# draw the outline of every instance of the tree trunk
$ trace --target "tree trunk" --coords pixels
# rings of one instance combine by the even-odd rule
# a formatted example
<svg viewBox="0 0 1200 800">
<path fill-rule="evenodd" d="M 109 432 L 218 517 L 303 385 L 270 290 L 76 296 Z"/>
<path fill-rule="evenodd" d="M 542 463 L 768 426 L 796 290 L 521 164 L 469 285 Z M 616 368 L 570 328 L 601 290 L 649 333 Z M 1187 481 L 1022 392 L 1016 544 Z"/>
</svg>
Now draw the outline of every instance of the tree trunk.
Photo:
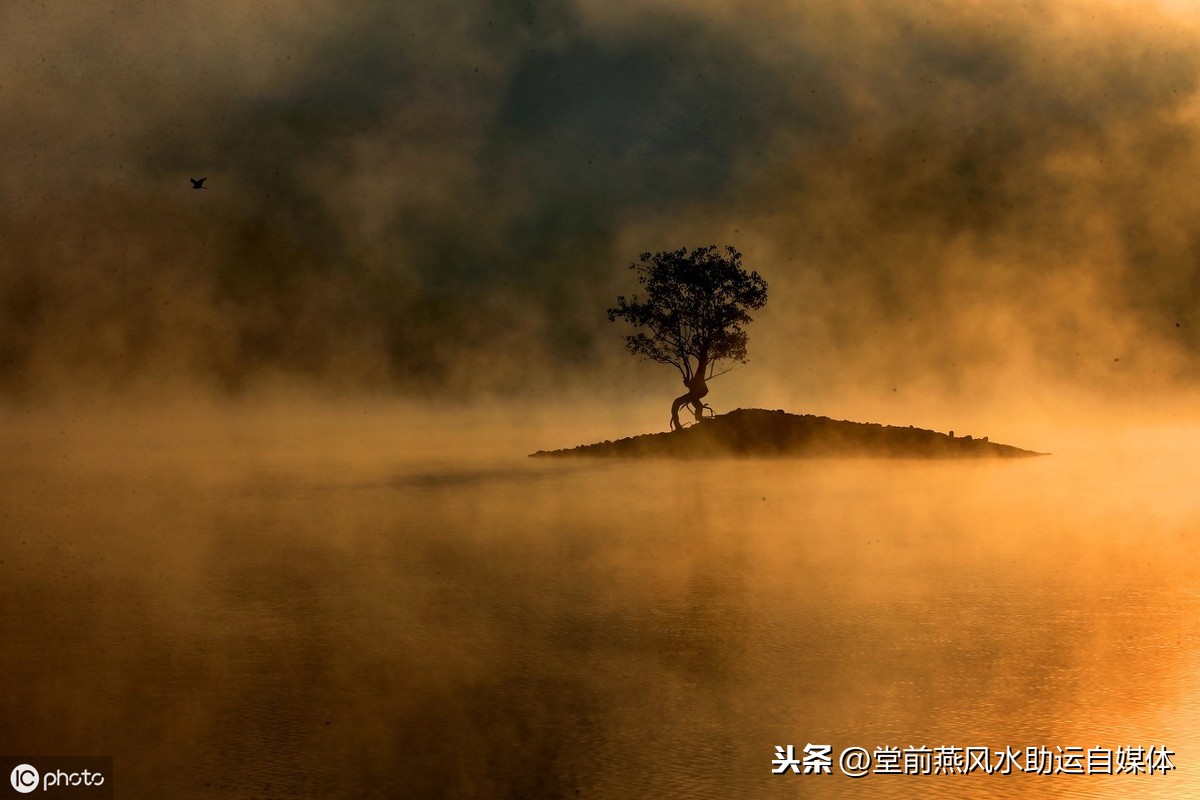
<svg viewBox="0 0 1200 800">
<path fill-rule="evenodd" d="M 690 404 L 693 408 L 693 412 L 696 422 L 702 421 L 703 399 L 709 392 L 702 369 L 690 381 L 684 383 L 688 388 L 688 392 L 674 399 L 671 409 L 671 430 L 677 430 L 682 427 L 679 418 L 679 412 L 682 407 Z"/>
</svg>

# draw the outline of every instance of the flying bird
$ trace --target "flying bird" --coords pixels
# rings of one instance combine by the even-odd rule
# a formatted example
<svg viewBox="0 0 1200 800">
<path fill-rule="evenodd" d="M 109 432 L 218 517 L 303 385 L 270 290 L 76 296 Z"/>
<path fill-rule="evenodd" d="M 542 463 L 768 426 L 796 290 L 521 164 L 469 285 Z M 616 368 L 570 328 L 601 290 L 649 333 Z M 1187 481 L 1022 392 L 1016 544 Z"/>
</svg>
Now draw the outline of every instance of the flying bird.
<svg viewBox="0 0 1200 800">
<path fill-rule="evenodd" d="M 192 178 L 190 180 L 192 184 L 192 188 L 196 190 L 207 188 L 203 186 L 203 185 L 206 180 L 206 176 L 205 178 L 196 179 Z"/>
</svg>

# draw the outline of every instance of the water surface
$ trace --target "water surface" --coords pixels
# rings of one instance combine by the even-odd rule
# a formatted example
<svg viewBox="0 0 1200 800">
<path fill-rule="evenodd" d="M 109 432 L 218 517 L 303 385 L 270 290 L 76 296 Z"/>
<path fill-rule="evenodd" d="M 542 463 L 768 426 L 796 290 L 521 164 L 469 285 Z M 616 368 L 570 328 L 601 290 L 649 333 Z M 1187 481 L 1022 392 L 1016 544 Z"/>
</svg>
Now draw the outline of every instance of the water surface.
<svg viewBox="0 0 1200 800">
<path fill-rule="evenodd" d="M 1168 437 L 1050 458 L 991 462 L 850 461 L 552 462 L 507 456 L 437 458 L 402 454 L 355 466 L 331 457 L 281 465 L 244 447 L 182 454 L 169 449 L 107 450 L 104 458 L 49 446 L 11 448 L 0 478 L 0 749 L 16 754 L 112 754 L 118 797 L 713 797 L 1200 797 L 1200 699 L 1197 469 L 1182 441 Z M 1169 746 L 1177 769 L 1166 776 L 772 776 L 775 745 L 879 746 Z"/>
</svg>

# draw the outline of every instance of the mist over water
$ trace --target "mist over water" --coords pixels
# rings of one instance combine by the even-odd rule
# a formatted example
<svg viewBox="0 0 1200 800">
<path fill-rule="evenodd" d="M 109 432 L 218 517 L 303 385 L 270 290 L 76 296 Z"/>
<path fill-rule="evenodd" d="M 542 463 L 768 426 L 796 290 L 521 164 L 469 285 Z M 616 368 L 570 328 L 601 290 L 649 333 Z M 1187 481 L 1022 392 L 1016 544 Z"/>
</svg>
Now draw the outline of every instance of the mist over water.
<svg viewBox="0 0 1200 800">
<path fill-rule="evenodd" d="M 698 462 L 533 461 L 501 437 L 422 429 L 412 414 L 357 423 L 342 409 L 334 417 L 300 413 L 275 429 L 250 414 L 126 427 L 97 444 L 77 429 L 8 428 L 0 492 L 0 648 L 2 752 L 113 754 L 118 796 L 337 797 L 816 797 L 1001 796 L 1179 797 L 1195 791 L 1197 636 L 1197 428 L 1111 430 L 1103 459 L 1093 451 L 997 462 L 819 460 Z M 860 779 L 769 774 L 776 744 L 852 746 L 1168 746 L 1178 770 L 1166 776 L 870 776 Z"/>
</svg>

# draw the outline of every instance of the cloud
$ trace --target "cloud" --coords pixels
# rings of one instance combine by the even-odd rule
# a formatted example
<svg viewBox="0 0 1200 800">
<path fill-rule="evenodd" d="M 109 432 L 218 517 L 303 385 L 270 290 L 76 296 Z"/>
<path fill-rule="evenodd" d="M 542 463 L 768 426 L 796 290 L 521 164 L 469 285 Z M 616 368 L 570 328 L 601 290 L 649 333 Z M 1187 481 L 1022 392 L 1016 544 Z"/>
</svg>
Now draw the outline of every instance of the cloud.
<svg viewBox="0 0 1200 800">
<path fill-rule="evenodd" d="M 75 386 L 127 387 L 179 380 L 237 392 L 281 375 L 317 385 L 379 387 L 456 396 L 638 380 L 603 312 L 627 279 L 623 266 L 640 251 L 730 242 L 771 282 L 771 300 L 751 332 L 751 356 L 792 394 L 824 384 L 901 383 L 944 391 L 991 385 L 998 375 L 1049 376 L 1101 387 L 1196 378 L 1197 202 L 1187 179 L 1197 168 L 1197 29 L 1190 15 L 1153 5 L 1044 2 L 1017 7 L 954 3 L 719 3 L 469 2 L 451 14 L 434 2 L 272 2 L 236 10 L 190 2 L 171 6 L 112 0 L 67 14 L 22 2 L 0 11 L 9 44 L 0 58 L 0 148 L 8 155 L 0 184 L 6 246 L 0 254 L 0 392 L 18 396 Z M 788 362 L 798 347 L 815 355 L 801 372 Z M 208 190 L 192 193 L 185 178 L 208 175 Z"/>
</svg>

